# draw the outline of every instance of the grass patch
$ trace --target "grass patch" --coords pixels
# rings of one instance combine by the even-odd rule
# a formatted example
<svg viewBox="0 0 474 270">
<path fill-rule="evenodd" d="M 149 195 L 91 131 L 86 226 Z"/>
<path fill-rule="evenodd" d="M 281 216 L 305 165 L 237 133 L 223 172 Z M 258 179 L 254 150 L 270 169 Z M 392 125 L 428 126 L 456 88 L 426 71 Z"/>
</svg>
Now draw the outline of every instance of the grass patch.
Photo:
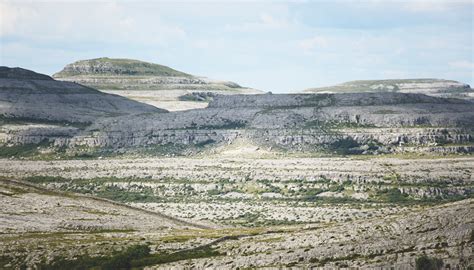
<svg viewBox="0 0 474 270">
<path fill-rule="evenodd" d="M 91 123 L 86 122 L 86 123 L 77 122 L 61 121 L 44 119 L 40 119 L 29 117 L 7 117 L 0 115 L 0 126 L 8 124 L 24 125 L 31 124 L 43 124 L 48 125 L 69 126 L 83 129 L 90 125 Z"/>
<path fill-rule="evenodd" d="M 39 155 L 39 149 L 42 148 L 50 146 L 52 144 L 48 141 L 44 141 L 38 144 L 28 144 L 9 146 L 0 146 L 0 157 L 4 158 L 11 157 L 27 157 L 37 155 Z"/>
<path fill-rule="evenodd" d="M 207 246 L 186 250 L 180 251 L 173 253 L 166 253 L 150 254 L 150 248 L 146 245 L 134 245 L 121 252 L 117 252 L 109 256 L 93 257 L 86 255 L 73 260 L 58 258 L 48 263 L 42 263 L 36 266 L 40 270 L 44 269 L 53 270 L 69 269 L 73 270 L 86 269 L 108 270 L 123 269 L 133 269 L 148 266 L 173 262 L 177 261 L 218 256 L 224 255 L 212 248 Z"/>
<path fill-rule="evenodd" d="M 33 183 L 38 184 L 50 183 L 57 182 L 67 182 L 71 180 L 58 176 L 31 176 L 23 178 L 23 180 Z"/>
</svg>

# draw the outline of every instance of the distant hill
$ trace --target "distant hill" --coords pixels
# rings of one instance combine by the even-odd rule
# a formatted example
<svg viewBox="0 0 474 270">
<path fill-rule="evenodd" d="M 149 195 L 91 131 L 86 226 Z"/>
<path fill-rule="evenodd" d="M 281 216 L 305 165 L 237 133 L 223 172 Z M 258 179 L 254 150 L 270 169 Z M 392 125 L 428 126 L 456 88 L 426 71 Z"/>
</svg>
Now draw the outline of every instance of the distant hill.
<svg viewBox="0 0 474 270">
<path fill-rule="evenodd" d="M 52 76 L 59 80 L 76 82 L 91 87 L 110 93 L 120 95 L 161 108 L 172 110 L 179 110 L 206 107 L 208 100 L 206 97 L 211 97 L 216 94 L 257 94 L 262 92 L 254 89 L 243 87 L 234 82 L 217 80 L 191 75 L 162 65 L 129 59 L 103 58 L 85 60 L 81 60 L 68 65 L 61 71 Z M 204 99 L 202 96 L 204 92 Z"/>
<path fill-rule="evenodd" d="M 457 81 L 438 79 L 394 79 L 392 80 L 363 80 L 351 81 L 336 85 L 327 87 L 312 88 L 304 90 L 305 93 L 343 93 L 366 92 L 390 92 L 413 93 L 420 93 L 433 96 L 444 97 L 451 97 L 469 99 L 474 98 L 474 90 L 467 84 L 461 83 Z"/>
<path fill-rule="evenodd" d="M 141 76 L 158 76 L 181 77 L 193 77 L 190 75 L 162 65 L 130 59 L 113 59 L 104 57 L 106 58 L 101 58 L 86 60 L 81 60 L 68 65 L 61 71 L 53 75 L 56 78 L 62 78 L 71 76 L 90 75 L 118 75 Z"/>
<path fill-rule="evenodd" d="M 76 83 L 57 81 L 47 75 L 39 74 L 29 70 L 18 68 L 0 67 L 0 117 L 3 119 L 18 119 L 40 121 L 62 121 L 74 123 L 84 123 L 91 122 L 100 117 L 106 117 L 149 112 L 166 112 L 157 108 L 118 96 L 100 92 L 95 89 L 83 86 Z"/>
</svg>

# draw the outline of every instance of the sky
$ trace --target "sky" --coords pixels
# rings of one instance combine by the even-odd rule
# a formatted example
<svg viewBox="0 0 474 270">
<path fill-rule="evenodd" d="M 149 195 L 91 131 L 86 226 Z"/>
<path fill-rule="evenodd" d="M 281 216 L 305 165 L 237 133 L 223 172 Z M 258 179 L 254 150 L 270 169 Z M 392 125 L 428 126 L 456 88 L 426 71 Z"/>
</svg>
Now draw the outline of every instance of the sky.
<svg viewBox="0 0 474 270">
<path fill-rule="evenodd" d="M 59 71 L 67 64 L 78 60 L 105 57 L 137 59 L 165 65 L 190 74 L 237 82 L 242 85 L 276 93 L 300 91 L 307 88 L 331 85 L 351 80 L 372 79 L 427 78 L 451 79 L 474 85 L 474 21 L 474 0 L 399 0 L 267 1 L 130 1 L 26 1 L 0 0 L 0 65 L 25 68 L 50 75 Z"/>
</svg>

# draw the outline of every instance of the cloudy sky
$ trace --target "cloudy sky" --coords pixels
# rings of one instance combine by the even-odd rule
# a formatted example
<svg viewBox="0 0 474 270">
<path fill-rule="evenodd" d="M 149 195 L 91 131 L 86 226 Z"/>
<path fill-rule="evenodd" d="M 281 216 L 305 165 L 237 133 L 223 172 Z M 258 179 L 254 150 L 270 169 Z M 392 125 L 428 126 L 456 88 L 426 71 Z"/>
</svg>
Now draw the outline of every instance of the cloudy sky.
<svg viewBox="0 0 474 270">
<path fill-rule="evenodd" d="M 292 92 L 312 87 L 329 85 L 357 79 L 408 78 L 435 78 L 454 79 L 474 85 L 474 38 L 473 33 L 474 1 L 433 0 L 297 1 L 45 1 L 18 1 L 0 0 L 0 65 L 23 67 L 51 75 L 67 64 L 76 60 L 103 57 L 133 58 L 166 65 L 191 74 L 235 81 L 243 85 L 274 92 Z"/>
</svg>

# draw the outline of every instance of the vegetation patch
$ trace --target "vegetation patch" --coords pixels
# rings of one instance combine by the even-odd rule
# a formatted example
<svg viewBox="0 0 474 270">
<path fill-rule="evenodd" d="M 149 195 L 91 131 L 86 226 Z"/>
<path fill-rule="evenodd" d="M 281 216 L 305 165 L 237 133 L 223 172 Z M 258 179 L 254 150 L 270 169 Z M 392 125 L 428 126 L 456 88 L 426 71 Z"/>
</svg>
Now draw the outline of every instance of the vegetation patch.
<svg viewBox="0 0 474 270">
<path fill-rule="evenodd" d="M 41 175 L 37 176 L 30 176 L 22 179 L 24 180 L 33 183 L 39 184 L 50 183 L 61 182 L 65 182 L 69 181 L 68 179 L 58 176 L 44 176 Z"/>
<path fill-rule="evenodd" d="M 416 262 L 416 270 L 441 270 L 444 264 L 442 260 L 437 258 L 432 258 L 425 255 L 416 259 L 415 264 Z"/>
<path fill-rule="evenodd" d="M 12 157 L 27 157 L 31 156 L 38 155 L 40 154 L 39 150 L 41 149 L 39 148 L 44 148 L 50 146 L 50 142 L 46 141 L 44 141 L 38 144 L 28 144 L 9 146 L 0 146 L 0 156 L 1 158 Z"/>
<path fill-rule="evenodd" d="M 109 270 L 122 269 L 134 269 L 154 265 L 168 263 L 177 261 L 218 256 L 224 255 L 210 247 L 206 246 L 180 251 L 173 253 L 163 253 L 151 254 L 148 245 L 134 245 L 121 252 L 117 252 L 109 256 L 91 257 L 87 255 L 74 259 L 57 258 L 50 262 L 37 265 L 37 269 L 59 270 L 64 269 L 70 269 L 74 270 L 85 269 Z"/>
<path fill-rule="evenodd" d="M 358 151 L 354 149 L 360 146 L 360 144 L 352 138 L 350 137 L 346 137 L 348 138 L 343 138 L 336 141 L 332 143 L 328 146 L 328 149 L 339 154 L 345 155 L 350 154 L 356 154 L 360 153 Z"/>
<path fill-rule="evenodd" d="M 188 93 L 184 95 L 179 96 L 177 100 L 184 101 L 205 102 L 209 102 L 213 100 L 213 98 L 218 94 L 211 92 L 194 92 L 192 93 Z"/>
<path fill-rule="evenodd" d="M 2 115 L 0 115 L 0 126 L 8 124 L 22 125 L 33 124 L 55 125 L 60 126 L 69 126 L 78 128 L 83 129 L 90 125 L 91 123 L 86 122 L 84 123 L 80 122 L 60 121 L 45 119 L 41 119 L 29 117 L 6 117 Z"/>
</svg>

